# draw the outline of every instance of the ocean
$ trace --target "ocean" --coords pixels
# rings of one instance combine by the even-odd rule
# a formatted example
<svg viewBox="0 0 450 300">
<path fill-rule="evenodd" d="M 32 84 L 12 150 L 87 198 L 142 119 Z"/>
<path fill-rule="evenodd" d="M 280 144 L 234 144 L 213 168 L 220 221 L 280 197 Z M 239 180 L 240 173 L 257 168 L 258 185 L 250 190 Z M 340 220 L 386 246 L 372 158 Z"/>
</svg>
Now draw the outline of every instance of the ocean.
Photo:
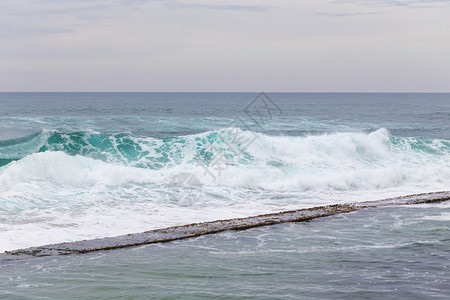
<svg viewBox="0 0 450 300">
<path fill-rule="evenodd" d="M 115 236 L 192 223 L 253 216 L 324 205 L 367 201 L 407 195 L 450 190 L 450 94 L 400 93 L 0 93 L 0 252 L 49 244 Z M 0 262 L 0 296 L 14 299 L 57 298 L 63 295 L 74 298 L 166 297 L 205 298 L 290 298 L 321 299 L 336 296 L 349 299 L 396 298 L 444 298 L 450 292 L 449 257 L 450 205 L 445 203 L 370 209 L 319 219 L 306 223 L 279 224 L 237 232 L 228 232 L 168 243 L 64 257 L 44 257 L 18 261 Z"/>
</svg>

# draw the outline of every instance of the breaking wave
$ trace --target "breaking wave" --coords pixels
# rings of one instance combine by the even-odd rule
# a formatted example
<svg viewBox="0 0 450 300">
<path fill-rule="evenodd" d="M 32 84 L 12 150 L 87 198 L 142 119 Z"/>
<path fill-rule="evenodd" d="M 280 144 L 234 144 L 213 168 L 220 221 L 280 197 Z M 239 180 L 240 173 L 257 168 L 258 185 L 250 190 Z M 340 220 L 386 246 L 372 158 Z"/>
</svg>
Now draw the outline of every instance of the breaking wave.
<svg viewBox="0 0 450 300">
<path fill-rule="evenodd" d="M 191 135 L 159 138 L 133 136 L 129 133 L 105 134 L 93 131 L 66 132 L 42 131 L 23 137 L 0 142 L 0 238 L 4 244 L 0 251 L 41 244 L 111 236 L 188 223 L 254 215 L 284 210 L 332 203 L 339 199 L 347 201 L 362 201 L 418 192 L 447 190 L 450 185 L 450 140 L 390 136 L 386 129 L 379 129 L 370 133 L 347 132 L 306 136 L 274 136 L 231 128 Z M 173 177 L 181 173 L 194 174 L 202 184 L 202 195 L 197 201 L 187 206 L 171 196 L 167 186 Z M 24 234 L 18 238 L 18 230 Z"/>
</svg>

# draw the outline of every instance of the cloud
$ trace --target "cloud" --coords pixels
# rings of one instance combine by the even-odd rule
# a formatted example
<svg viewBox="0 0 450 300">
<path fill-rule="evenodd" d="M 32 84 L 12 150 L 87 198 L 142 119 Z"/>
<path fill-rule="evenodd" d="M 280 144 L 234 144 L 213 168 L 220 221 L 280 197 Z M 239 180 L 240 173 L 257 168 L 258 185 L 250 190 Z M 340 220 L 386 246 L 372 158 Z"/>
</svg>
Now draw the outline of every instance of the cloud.
<svg viewBox="0 0 450 300">
<path fill-rule="evenodd" d="M 76 31 L 71 29 L 57 28 L 33 27 L 20 26 L 16 26 L 4 24 L 1 24 L 0 38 L 15 38 L 24 37 L 32 35 L 41 35 L 62 34 L 75 33 Z"/>
<path fill-rule="evenodd" d="M 371 15 L 382 14 L 386 14 L 383 12 L 360 12 L 342 13 L 337 13 L 321 12 L 317 12 L 313 14 L 317 16 L 340 17 L 348 17 L 366 15 Z"/>
<path fill-rule="evenodd" d="M 123 0 L 119 2 L 124 5 L 138 5 L 147 3 L 152 2 L 173 2 L 170 0 Z"/>
<path fill-rule="evenodd" d="M 373 11 L 374 7 L 382 10 L 386 10 L 382 8 L 394 7 L 413 8 L 425 8 L 436 7 L 443 4 L 450 4 L 450 0 L 363 0 L 343 0 L 339 1 L 331 1 L 331 3 L 337 6 L 343 6 L 347 4 L 353 5 L 354 9 L 354 5 L 365 6 L 369 11 L 345 12 L 334 12 L 320 11 L 312 14 L 316 16 L 339 17 L 351 17 L 365 15 L 370 15 L 385 14 L 389 12 L 385 11 Z"/>
<path fill-rule="evenodd" d="M 179 2 L 173 1 L 170 6 L 175 9 L 194 9 L 198 8 L 202 9 L 217 10 L 240 11 L 263 12 L 269 11 L 273 9 L 273 7 L 260 5 L 249 5 L 227 4 L 209 4 L 193 3 L 187 4 Z"/>
<path fill-rule="evenodd" d="M 223 1 L 219 2 L 205 1 L 200 0 L 196 2 L 181 0 L 122 0 L 114 3 L 103 0 L 22 0 L 18 5 L 7 7 L 3 14 L 12 15 L 42 15 L 51 14 L 55 15 L 74 14 L 85 14 L 106 11 L 110 11 L 113 7 L 122 6 L 139 6 L 151 3 L 158 4 L 165 8 L 172 10 L 180 10 L 184 9 L 189 10 L 199 9 L 208 10 L 235 11 L 258 12 L 266 12 L 274 9 L 274 6 L 262 5 L 251 5 L 236 1 Z M 0 14 L 2 14 L 1 9 Z"/>
<path fill-rule="evenodd" d="M 102 11 L 106 10 L 110 8 L 110 6 L 105 4 L 93 4 L 88 5 L 71 7 L 56 9 L 50 9 L 38 11 L 39 13 L 50 14 L 71 14 L 81 12 L 85 12 Z"/>
<path fill-rule="evenodd" d="M 43 0 L 43 3 L 39 3 L 31 1 L 24 1 L 20 2 L 15 5 L 11 5 L 0 10 L 0 14 L 9 17 L 28 17 L 32 16 L 39 17 L 44 17 L 47 15 L 64 15 L 80 13 L 102 12 L 111 8 L 110 4 L 103 3 L 99 1 L 92 1 L 96 3 L 68 1 L 55 2 L 50 0 L 45 1 Z"/>
<path fill-rule="evenodd" d="M 429 7 L 434 7 L 438 5 L 450 5 L 450 0 L 363 0 L 348 0 L 344 1 L 340 1 L 334 1 L 331 3 L 338 4 L 342 4 L 347 3 L 358 4 L 366 6 L 386 6 L 409 7 L 413 7 L 417 8 L 418 7 L 422 8 Z"/>
<path fill-rule="evenodd" d="M 185 2 L 174 0 L 122 0 L 121 3 L 127 5 L 141 5 L 147 3 L 154 2 L 158 2 L 162 4 L 166 7 L 170 9 L 203 9 L 212 10 L 235 11 L 263 12 L 269 11 L 273 9 L 273 7 L 264 5 L 248 5 L 228 3 L 214 4 L 209 3 L 189 2 Z"/>
</svg>

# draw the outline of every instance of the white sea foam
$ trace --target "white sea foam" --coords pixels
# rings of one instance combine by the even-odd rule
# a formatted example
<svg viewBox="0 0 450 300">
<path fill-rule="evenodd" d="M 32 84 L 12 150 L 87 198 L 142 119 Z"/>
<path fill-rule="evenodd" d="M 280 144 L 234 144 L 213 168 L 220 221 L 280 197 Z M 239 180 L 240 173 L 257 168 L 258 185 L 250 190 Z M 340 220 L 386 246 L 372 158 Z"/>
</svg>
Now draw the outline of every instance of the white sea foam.
<svg viewBox="0 0 450 300">
<path fill-rule="evenodd" d="M 428 216 L 421 218 L 424 220 L 442 221 L 446 221 L 446 222 L 450 221 L 450 213 L 448 212 L 444 212 L 439 215 L 433 216 Z"/>
<path fill-rule="evenodd" d="M 50 243 L 111 236 L 188 223 L 254 215 L 339 202 L 363 201 L 414 193 L 447 190 L 450 185 L 450 161 L 448 141 L 431 140 L 424 142 L 413 138 L 394 140 L 384 128 L 371 133 L 341 133 L 318 136 L 293 137 L 281 136 L 276 137 L 242 131 L 238 132 L 243 137 L 256 138 L 248 148 L 232 139 L 233 129 L 224 129 L 218 132 L 211 132 L 178 138 L 164 146 L 160 140 L 149 138 L 136 139 L 134 144 L 139 144 L 142 154 L 137 162 L 105 161 L 79 155 L 69 155 L 61 151 L 34 153 L 0 168 L 0 251 L 10 250 Z M 203 194 L 187 207 L 172 197 L 167 185 L 173 177 L 182 172 L 192 173 L 202 182 Z M 229 155 L 230 161 L 219 171 L 214 169 L 213 159 L 203 161 L 215 178 L 210 175 L 195 160 L 201 150 L 206 148 L 205 140 L 212 138 L 213 144 Z M 155 156 L 169 158 L 158 168 L 146 168 L 142 161 Z M 230 145 L 240 151 L 236 153 L 230 150 Z"/>
</svg>

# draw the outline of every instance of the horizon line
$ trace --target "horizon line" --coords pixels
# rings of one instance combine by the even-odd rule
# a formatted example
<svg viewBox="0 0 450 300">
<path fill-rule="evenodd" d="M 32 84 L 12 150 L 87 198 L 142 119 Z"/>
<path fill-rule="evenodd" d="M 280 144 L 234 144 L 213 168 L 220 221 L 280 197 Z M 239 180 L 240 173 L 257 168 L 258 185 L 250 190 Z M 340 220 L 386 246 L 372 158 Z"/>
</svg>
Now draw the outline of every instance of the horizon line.
<svg viewBox="0 0 450 300">
<path fill-rule="evenodd" d="M 336 94 L 340 93 L 344 94 L 361 94 L 365 93 L 369 94 L 445 94 L 450 93 L 450 91 L 268 91 L 260 90 L 258 91 L 0 91 L 0 93 L 262 93 L 260 92 L 269 93 L 315 93 L 320 94 L 331 93 Z"/>
</svg>

